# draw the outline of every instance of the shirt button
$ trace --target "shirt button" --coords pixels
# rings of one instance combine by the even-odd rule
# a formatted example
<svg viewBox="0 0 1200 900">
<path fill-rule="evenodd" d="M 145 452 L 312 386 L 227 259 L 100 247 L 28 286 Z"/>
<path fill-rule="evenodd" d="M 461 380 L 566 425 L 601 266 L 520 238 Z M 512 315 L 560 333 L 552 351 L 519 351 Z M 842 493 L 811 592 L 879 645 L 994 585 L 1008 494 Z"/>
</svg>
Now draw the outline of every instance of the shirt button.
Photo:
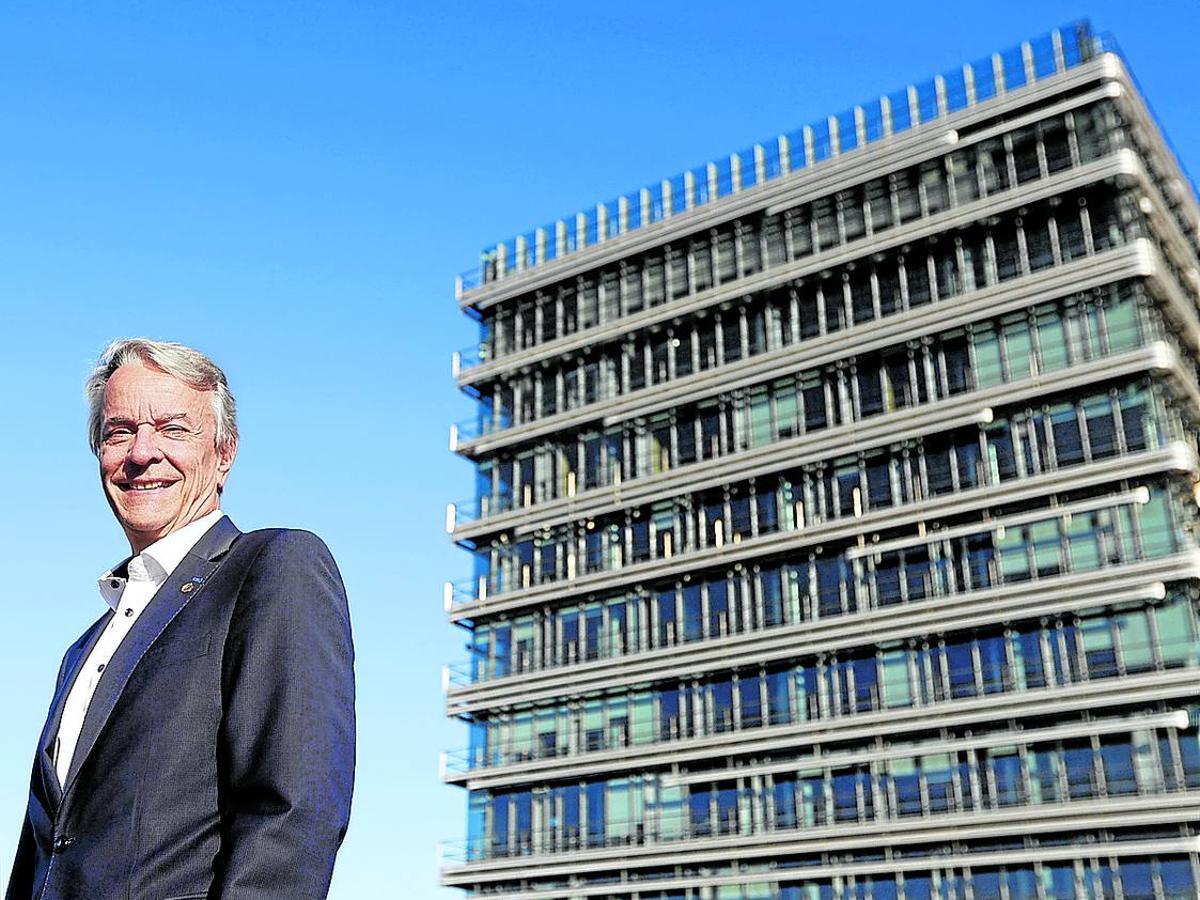
<svg viewBox="0 0 1200 900">
<path fill-rule="evenodd" d="M 99 672 L 103 672 L 105 667 L 105 663 L 100 663 L 98 666 L 97 671 Z"/>
<path fill-rule="evenodd" d="M 128 606 L 125 610 L 124 614 L 127 618 L 128 617 L 133 615 L 133 608 Z"/>
</svg>

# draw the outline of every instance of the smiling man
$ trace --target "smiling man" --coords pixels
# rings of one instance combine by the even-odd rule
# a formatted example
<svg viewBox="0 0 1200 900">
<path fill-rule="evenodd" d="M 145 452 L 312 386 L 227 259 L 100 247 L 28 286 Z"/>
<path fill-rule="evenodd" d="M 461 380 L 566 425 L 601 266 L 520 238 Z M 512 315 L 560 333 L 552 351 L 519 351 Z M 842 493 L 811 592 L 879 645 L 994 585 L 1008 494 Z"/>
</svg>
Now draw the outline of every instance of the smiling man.
<svg viewBox="0 0 1200 900">
<path fill-rule="evenodd" d="M 133 338 L 110 344 L 87 383 L 90 439 L 105 494 L 134 554 L 101 576 L 98 587 L 108 610 L 66 652 L 34 761 L 28 807 L 6 900 L 124 900 L 135 897 L 183 900 L 319 900 L 326 897 L 335 857 L 349 819 L 355 752 L 353 652 L 345 592 L 335 563 L 321 540 L 308 532 L 274 529 L 240 533 L 219 508 L 238 445 L 235 405 L 223 372 L 202 353 L 181 345 Z"/>
</svg>

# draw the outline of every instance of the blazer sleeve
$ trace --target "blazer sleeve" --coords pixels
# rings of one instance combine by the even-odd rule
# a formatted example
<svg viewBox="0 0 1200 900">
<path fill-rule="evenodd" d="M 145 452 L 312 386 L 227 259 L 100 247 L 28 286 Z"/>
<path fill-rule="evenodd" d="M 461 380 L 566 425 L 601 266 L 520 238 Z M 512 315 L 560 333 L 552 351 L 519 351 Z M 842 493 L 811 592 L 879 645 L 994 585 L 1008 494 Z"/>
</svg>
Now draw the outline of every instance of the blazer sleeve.
<svg viewBox="0 0 1200 900">
<path fill-rule="evenodd" d="M 27 813 L 23 821 L 17 849 L 4 900 L 27 900 L 33 896 L 33 878 L 36 850 L 32 826 Z M 38 777 L 39 773 L 35 762 L 31 779 Z"/>
<path fill-rule="evenodd" d="M 353 650 L 345 589 L 334 561 L 322 540 L 306 531 L 278 531 L 266 542 L 252 563 L 233 610 L 223 659 L 223 719 L 218 749 L 221 838 L 209 900 L 325 900 L 336 855 L 348 825 L 355 763 L 355 730 Z"/>
<path fill-rule="evenodd" d="M 28 809 L 23 821 L 13 866 L 5 895 L 5 900 L 24 900 L 33 896 L 33 881 L 36 858 L 36 841 Z M 94 630 L 101 622 L 97 621 L 80 638 L 65 651 L 57 675 L 49 715 L 53 713 L 53 705 L 63 685 L 73 653 L 80 651 Z M 34 802 L 33 795 L 37 781 L 41 778 L 37 754 L 42 751 L 39 747 L 35 752 L 35 756 L 30 779 L 30 803 Z"/>
</svg>

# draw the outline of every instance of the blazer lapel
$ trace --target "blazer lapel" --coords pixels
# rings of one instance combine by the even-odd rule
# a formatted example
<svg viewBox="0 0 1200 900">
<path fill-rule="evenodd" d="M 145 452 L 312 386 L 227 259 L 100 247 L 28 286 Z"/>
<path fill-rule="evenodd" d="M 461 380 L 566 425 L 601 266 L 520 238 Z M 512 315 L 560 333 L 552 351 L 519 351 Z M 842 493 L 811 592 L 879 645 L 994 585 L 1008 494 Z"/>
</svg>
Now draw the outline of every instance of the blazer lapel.
<svg viewBox="0 0 1200 900">
<path fill-rule="evenodd" d="M 62 789 L 63 799 L 69 794 L 80 768 L 89 755 L 137 665 L 147 651 L 185 606 L 201 592 L 233 541 L 240 533 L 227 517 L 222 517 L 193 547 L 155 594 L 117 650 L 103 673 L 85 716 L 79 740 Z"/>
<path fill-rule="evenodd" d="M 39 769 L 47 798 L 56 809 L 62 798 L 62 787 L 58 779 L 53 757 L 54 745 L 61 722 L 65 701 L 94 645 L 113 616 L 111 609 L 97 621 L 82 638 L 54 697 L 38 746 Z"/>
</svg>

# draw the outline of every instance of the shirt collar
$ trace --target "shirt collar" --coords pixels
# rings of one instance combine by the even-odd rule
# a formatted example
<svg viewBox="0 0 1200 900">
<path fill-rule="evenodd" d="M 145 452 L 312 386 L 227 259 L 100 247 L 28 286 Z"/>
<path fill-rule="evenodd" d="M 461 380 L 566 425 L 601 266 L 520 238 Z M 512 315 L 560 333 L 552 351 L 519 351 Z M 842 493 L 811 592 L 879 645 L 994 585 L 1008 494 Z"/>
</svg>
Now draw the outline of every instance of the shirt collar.
<svg viewBox="0 0 1200 900">
<path fill-rule="evenodd" d="M 153 582 L 156 588 L 162 584 L 199 540 L 224 514 L 219 508 L 163 537 L 134 557 L 127 558 L 101 575 L 98 580 L 98 587 L 102 597 L 113 610 L 117 609 L 127 583 L 131 580 L 137 581 L 148 580 Z"/>
</svg>

